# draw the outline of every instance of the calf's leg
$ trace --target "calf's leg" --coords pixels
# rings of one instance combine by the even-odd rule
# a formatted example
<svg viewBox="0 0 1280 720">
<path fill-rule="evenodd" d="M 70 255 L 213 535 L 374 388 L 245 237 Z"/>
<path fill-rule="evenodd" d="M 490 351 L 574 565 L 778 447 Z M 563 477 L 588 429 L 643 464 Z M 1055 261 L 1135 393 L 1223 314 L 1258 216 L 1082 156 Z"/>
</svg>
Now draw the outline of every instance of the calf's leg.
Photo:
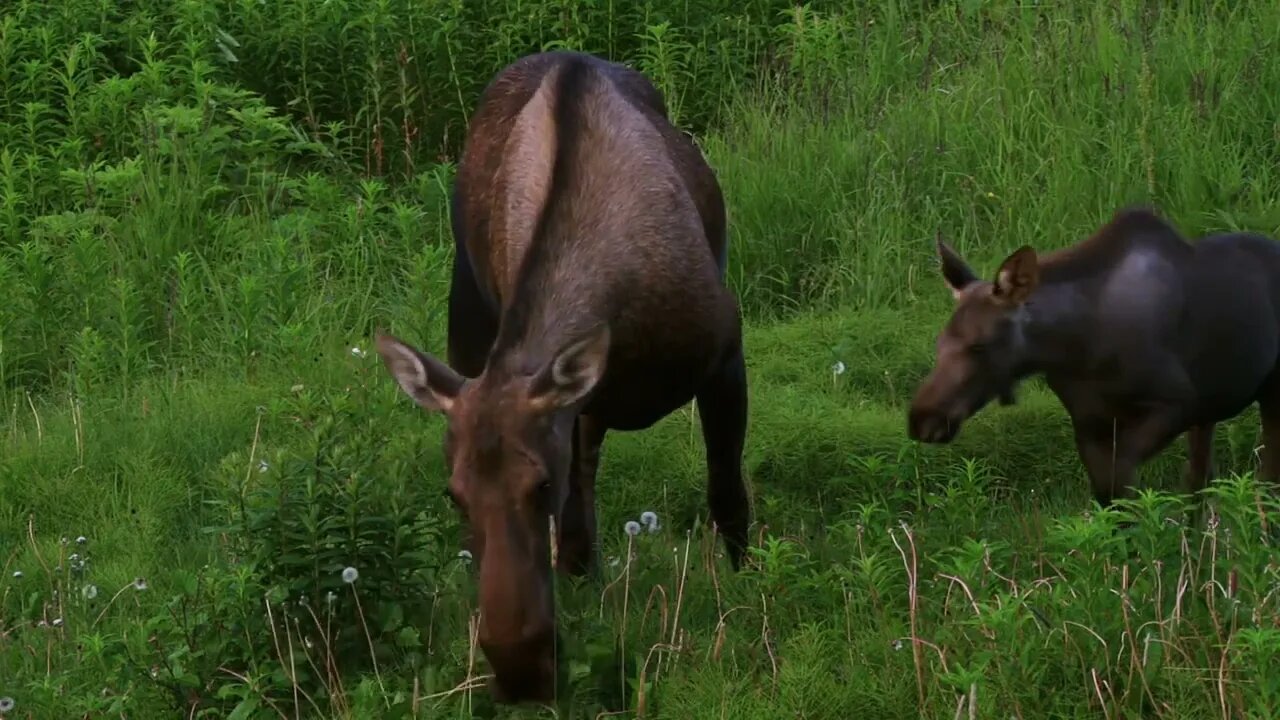
<svg viewBox="0 0 1280 720">
<path fill-rule="evenodd" d="M 1184 429 L 1173 410 L 1156 409 L 1137 415 L 1105 421 L 1077 422 L 1075 430 L 1077 448 L 1090 479 L 1095 500 L 1104 508 L 1110 507 L 1116 500 L 1132 496 L 1134 475 L 1141 464 L 1166 447 Z"/>
</svg>

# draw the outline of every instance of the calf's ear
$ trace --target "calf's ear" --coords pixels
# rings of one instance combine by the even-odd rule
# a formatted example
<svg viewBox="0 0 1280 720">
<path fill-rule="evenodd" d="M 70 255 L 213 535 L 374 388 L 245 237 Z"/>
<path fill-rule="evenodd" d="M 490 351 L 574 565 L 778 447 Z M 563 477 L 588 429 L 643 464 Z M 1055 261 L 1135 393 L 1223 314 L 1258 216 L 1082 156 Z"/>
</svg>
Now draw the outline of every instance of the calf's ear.
<svg viewBox="0 0 1280 720">
<path fill-rule="evenodd" d="M 1038 259 L 1034 250 L 1029 246 L 1024 245 L 1010 255 L 1002 264 L 997 272 L 993 287 L 993 295 L 1005 303 L 1011 305 L 1021 305 L 1039 285 L 1039 270 Z"/>
</svg>

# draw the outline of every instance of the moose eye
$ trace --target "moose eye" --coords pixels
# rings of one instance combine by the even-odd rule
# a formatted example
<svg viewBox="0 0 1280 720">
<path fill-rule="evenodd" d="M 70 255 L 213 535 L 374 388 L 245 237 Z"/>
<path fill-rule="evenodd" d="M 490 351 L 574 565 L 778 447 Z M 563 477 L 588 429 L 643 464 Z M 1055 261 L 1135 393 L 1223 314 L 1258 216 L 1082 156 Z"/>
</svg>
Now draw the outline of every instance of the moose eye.
<svg viewBox="0 0 1280 720">
<path fill-rule="evenodd" d="M 550 502 L 552 495 L 552 481 L 548 478 L 544 478 L 538 482 L 534 489 L 535 496 L 539 502 L 546 503 Z"/>
</svg>

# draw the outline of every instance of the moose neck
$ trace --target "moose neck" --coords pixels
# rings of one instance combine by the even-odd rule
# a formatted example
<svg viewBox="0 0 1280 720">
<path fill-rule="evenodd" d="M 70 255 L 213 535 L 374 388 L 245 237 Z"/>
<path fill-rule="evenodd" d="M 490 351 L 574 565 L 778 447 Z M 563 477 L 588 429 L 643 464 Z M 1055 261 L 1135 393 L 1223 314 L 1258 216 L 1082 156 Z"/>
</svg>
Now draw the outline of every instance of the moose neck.
<svg viewBox="0 0 1280 720">
<path fill-rule="evenodd" d="M 1020 370 L 1021 375 L 1070 373 L 1088 363 L 1092 349 L 1089 342 L 1089 326 L 1091 322 L 1091 306 L 1087 296 L 1076 281 L 1050 281 L 1041 285 L 1022 308 L 1023 316 L 1020 323 L 1025 344 L 1025 359 Z"/>
</svg>

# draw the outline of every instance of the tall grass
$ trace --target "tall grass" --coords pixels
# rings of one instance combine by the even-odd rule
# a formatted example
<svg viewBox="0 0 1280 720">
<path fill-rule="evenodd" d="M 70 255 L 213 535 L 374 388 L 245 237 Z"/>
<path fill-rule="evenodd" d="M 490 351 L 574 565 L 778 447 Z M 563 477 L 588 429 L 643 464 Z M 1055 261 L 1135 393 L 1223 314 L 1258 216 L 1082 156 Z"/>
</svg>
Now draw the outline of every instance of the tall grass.
<svg viewBox="0 0 1280 720">
<path fill-rule="evenodd" d="M 775 0 L 516 0 L 459 2 L 21 0 L 0 19 L 0 699 L 13 696 L 16 716 L 407 717 L 522 715 L 490 705 L 471 634 L 474 609 L 453 515 L 440 498 L 439 423 L 404 403 L 368 352 L 377 325 L 440 351 L 450 262 L 448 195 L 465 118 L 491 74 L 521 54 L 552 46 L 587 50 L 631 63 L 651 76 L 714 165 L 730 204 L 731 281 L 747 312 L 752 413 L 747 460 L 760 522 L 752 567 L 729 577 L 704 526 L 703 456 L 692 412 L 680 411 L 647 433 L 610 436 L 601 481 L 607 584 L 562 589 L 573 688 L 560 717 L 623 710 L 645 716 L 849 717 L 1273 716 L 1277 710 L 1273 509 L 1250 478 L 1257 442 L 1252 416 L 1221 433 L 1221 465 L 1242 474 L 1215 487 L 1210 527 L 1188 527 L 1173 496 L 1153 493 L 1116 512 L 1081 514 L 1087 498 L 1062 411 L 1035 387 L 1016 408 L 981 415 L 951 449 L 925 449 L 903 442 L 902 404 L 929 362 L 930 340 L 947 302 L 933 265 L 932 238 L 940 231 L 987 273 L 1014 246 L 1059 247 L 1086 235 L 1122 203 L 1153 202 L 1191 235 L 1234 227 L 1277 233 L 1280 10 L 1267 2 L 1060 4 L 1013 2 L 786 3 Z M 1181 450 L 1172 450 L 1143 473 L 1155 490 L 1172 489 Z M 663 528 L 627 541 L 620 527 L 649 509 Z M 1117 537 L 1111 531 L 1124 513 L 1138 525 Z"/>
<path fill-rule="evenodd" d="M 0 108 L 0 275 L 10 299 L 0 311 L 0 388 L 10 406 L 15 388 L 92 382 L 219 359 L 248 368 L 271 347 L 293 354 L 360 335 L 414 292 L 417 329 L 434 333 L 449 253 L 446 198 L 453 171 L 447 159 L 459 137 L 424 154 L 392 142 L 404 118 L 383 105 L 448 87 L 448 101 L 416 108 L 413 123 L 451 128 L 493 72 L 521 52 L 559 37 L 569 46 L 604 51 L 597 40 L 653 75 L 687 125 L 708 127 L 700 138 L 726 189 L 732 221 L 731 277 L 750 316 L 761 320 L 815 308 L 903 306 L 931 293 L 931 239 L 938 230 L 985 262 L 1024 241 L 1047 249 L 1079 239 L 1122 203 L 1154 202 L 1191 234 L 1226 228 L 1276 229 L 1277 66 L 1266 53 L 1280 19 L 1265 3 L 1166 6 L 1158 12 L 1130 1 L 1111 8 L 890 3 L 856 11 L 744 3 L 739 14 L 717 15 L 715 3 L 686 11 L 689 3 L 627 5 L 626 12 L 601 4 L 478 4 L 450 14 L 432 4 L 282 2 L 280 19 L 265 22 L 266 5 L 207 2 L 116 7 L 108 3 L 22 4 L 2 22 L 0 64 L 5 96 Z M 395 37 L 459 46 L 480 47 L 455 68 L 436 45 L 406 51 L 430 68 L 384 76 L 362 74 Z M 369 164 L 375 146 L 391 161 Z"/>
</svg>

